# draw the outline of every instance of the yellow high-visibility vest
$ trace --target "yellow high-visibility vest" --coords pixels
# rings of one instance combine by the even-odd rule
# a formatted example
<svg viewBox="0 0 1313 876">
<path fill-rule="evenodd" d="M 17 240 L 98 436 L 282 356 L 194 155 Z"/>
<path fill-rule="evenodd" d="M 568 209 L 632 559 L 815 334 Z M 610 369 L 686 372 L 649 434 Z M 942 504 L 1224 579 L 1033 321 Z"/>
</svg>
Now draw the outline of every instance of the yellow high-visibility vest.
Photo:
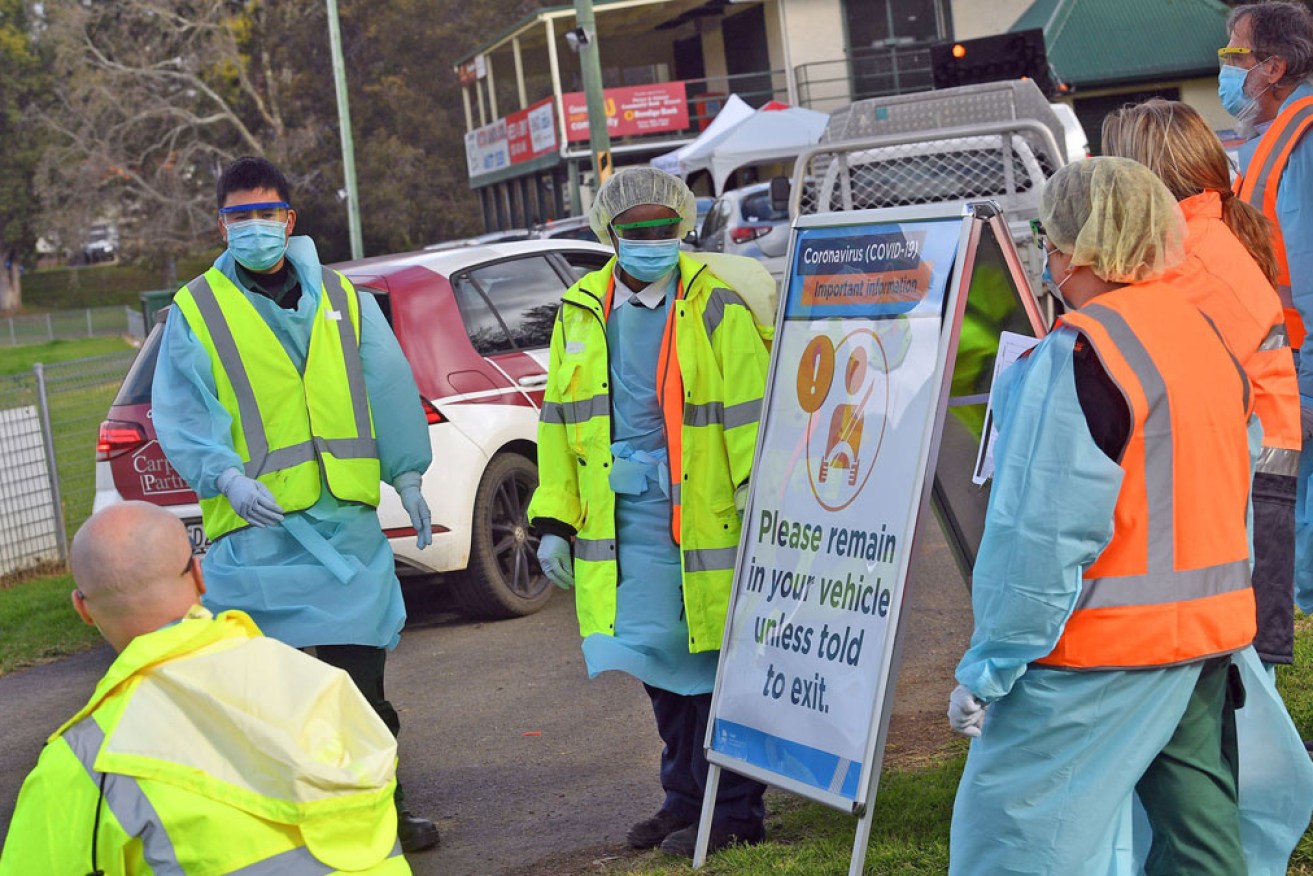
<svg viewBox="0 0 1313 876">
<path fill-rule="evenodd" d="M 174 300 L 188 325 L 210 355 L 218 399 L 232 419 L 231 439 L 247 475 L 265 484 L 285 512 L 303 511 L 319 501 L 322 480 L 336 498 L 376 507 L 380 497 L 380 465 L 360 357 L 360 314 L 357 294 L 346 277 L 326 267 L 303 375 L 299 373 L 277 337 L 236 284 L 213 267 L 179 291 Z M 200 499 L 206 536 L 212 540 L 247 525 L 224 495 Z"/>
</svg>

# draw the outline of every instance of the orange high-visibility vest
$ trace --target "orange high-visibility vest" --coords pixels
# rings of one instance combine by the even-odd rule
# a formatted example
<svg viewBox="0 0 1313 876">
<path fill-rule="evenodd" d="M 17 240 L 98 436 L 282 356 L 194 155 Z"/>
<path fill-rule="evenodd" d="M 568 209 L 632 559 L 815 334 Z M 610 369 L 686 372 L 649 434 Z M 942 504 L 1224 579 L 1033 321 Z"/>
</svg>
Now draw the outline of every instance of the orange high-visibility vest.
<svg viewBox="0 0 1313 876">
<path fill-rule="evenodd" d="M 1114 513 L 1114 533 L 1108 545 L 1086 571 L 1075 609 L 1053 651 L 1038 662 L 1048 666 L 1085 670 L 1171 666 L 1238 650 L 1253 641 L 1257 613 L 1250 583 L 1246 514 L 1250 477 L 1246 423 L 1252 411 L 1250 387 L 1241 367 L 1202 313 L 1166 283 L 1151 281 L 1116 289 L 1061 320 L 1081 332 L 1127 400 L 1133 429 L 1120 463 L 1125 474 Z"/>
<path fill-rule="evenodd" d="M 1263 426 L 1263 444 L 1268 451 L 1260 458 L 1258 470 L 1274 474 L 1295 475 L 1302 445 L 1298 385 L 1279 297 L 1245 247 L 1222 220 L 1223 199 L 1234 195 L 1207 191 L 1179 202 L 1187 221 L 1186 260 L 1159 279 L 1182 291 L 1210 320 L 1244 368 L 1252 387 L 1255 412 Z"/>
<path fill-rule="evenodd" d="M 1292 151 L 1313 123 L 1313 96 L 1296 101 L 1280 113 L 1262 136 L 1246 170 L 1235 180 L 1235 192 L 1245 201 L 1261 211 L 1269 221 L 1278 272 L 1277 290 L 1283 305 L 1290 345 L 1298 349 L 1305 339 L 1305 327 L 1292 299 L 1291 282 L 1282 232 L 1277 213 L 1277 198 L 1280 180 Z"/>
</svg>

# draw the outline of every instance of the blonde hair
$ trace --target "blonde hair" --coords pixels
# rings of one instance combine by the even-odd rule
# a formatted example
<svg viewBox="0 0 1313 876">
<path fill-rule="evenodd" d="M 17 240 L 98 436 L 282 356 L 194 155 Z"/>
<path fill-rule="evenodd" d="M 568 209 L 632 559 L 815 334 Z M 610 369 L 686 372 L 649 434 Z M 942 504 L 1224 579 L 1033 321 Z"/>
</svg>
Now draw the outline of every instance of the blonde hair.
<svg viewBox="0 0 1313 876">
<path fill-rule="evenodd" d="M 1243 244 L 1270 282 L 1276 283 L 1277 269 L 1268 222 L 1261 212 L 1233 195 L 1231 188 L 1230 163 L 1218 138 L 1198 112 L 1184 103 L 1155 98 L 1136 105 L 1128 105 L 1108 115 L 1103 122 L 1102 141 L 1105 154 L 1133 159 L 1145 165 L 1159 177 L 1178 201 L 1209 191 L 1215 192 L 1221 197 L 1223 221 Z"/>
</svg>

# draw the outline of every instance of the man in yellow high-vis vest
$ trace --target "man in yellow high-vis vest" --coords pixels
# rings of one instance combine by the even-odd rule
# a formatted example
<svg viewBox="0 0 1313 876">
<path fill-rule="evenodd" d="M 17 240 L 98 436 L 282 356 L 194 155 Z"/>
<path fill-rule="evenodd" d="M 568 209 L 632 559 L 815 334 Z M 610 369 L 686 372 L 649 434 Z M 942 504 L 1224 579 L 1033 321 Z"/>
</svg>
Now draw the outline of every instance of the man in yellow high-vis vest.
<svg viewBox="0 0 1313 876">
<path fill-rule="evenodd" d="M 206 607 L 246 611 L 267 634 L 346 670 L 394 734 L 400 722 L 384 691 L 385 653 L 397 644 L 406 615 L 392 553 L 376 516 L 381 481 L 392 483 L 409 513 L 421 548 L 431 541 L 430 515 L 421 493 L 421 476 L 432 461 L 428 429 L 411 369 L 372 295 L 358 295 L 344 275 L 321 266 L 313 240 L 291 236 L 296 220 L 285 175 L 265 158 L 242 157 L 225 169 L 217 182 L 218 229 L 228 247 L 209 270 L 180 289 L 168 317 L 153 384 L 153 423 L 168 460 L 199 496 L 206 534 L 214 542 L 203 562 L 210 586 Z M 404 849 L 412 852 L 438 844 L 438 831 L 431 821 L 410 815 L 398 786 L 399 831 Z"/>
<path fill-rule="evenodd" d="M 664 744 L 660 776 L 665 799 L 654 816 L 631 826 L 629 845 L 692 858 L 708 768 L 703 745 L 741 528 L 740 515 L 755 446 L 769 355 L 744 299 L 703 264 L 679 253 L 680 238 L 693 227 L 695 198 L 682 180 L 655 169 L 630 166 L 614 174 L 597 193 L 590 219 L 599 240 L 610 240 L 618 256 L 567 290 L 552 333 L 548 382 L 540 418 L 538 452 L 540 480 L 528 513 L 542 537 L 538 554 L 545 573 L 562 588 L 574 587 L 584 654 L 590 676 L 609 670 L 624 671 L 644 682 Z M 763 784 L 725 771 L 720 778 L 709 844 L 712 851 L 734 842 L 757 843 L 764 837 Z"/>
<path fill-rule="evenodd" d="M 72 542 L 70 561 L 76 585 L 72 605 L 86 623 L 95 625 L 118 654 L 88 703 L 51 736 L 20 792 L 0 862 L 2 876 L 101 873 L 111 876 L 241 873 L 351 873 L 406 876 L 411 872 L 398 846 L 393 803 L 396 741 L 344 673 L 263 635 L 243 612 L 231 611 L 215 616 L 198 604 L 206 586 L 181 521 L 160 507 L 142 502 L 128 502 L 104 508 L 85 523 Z"/>
</svg>

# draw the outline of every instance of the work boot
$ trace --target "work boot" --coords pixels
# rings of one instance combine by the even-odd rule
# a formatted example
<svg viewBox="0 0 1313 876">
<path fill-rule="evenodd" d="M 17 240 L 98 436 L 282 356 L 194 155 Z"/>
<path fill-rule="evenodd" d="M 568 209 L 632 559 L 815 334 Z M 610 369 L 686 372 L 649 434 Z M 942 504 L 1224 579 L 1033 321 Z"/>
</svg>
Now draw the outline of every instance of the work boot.
<svg viewBox="0 0 1313 876">
<path fill-rule="evenodd" d="M 758 822 L 737 824 L 712 824 L 707 851 L 708 856 L 733 844 L 754 845 L 763 841 L 765 837 L 764 825 Z M 663 853 L 678 857 L 693 859 L 695 853 L 698 831 L 698 826 L 694 824 L 671 833 L 660 845 L 660 849 Z"/>
<path fill-rule="evenodd" d="M 657 847 L 671 834 L 690 825 L 696 825 L 696 819 L 683 818 L 670 813 L 660 812 L 657 815 L 634 824 L 628 831 L 627 840 L 630 847 L 637 849 L 648 849 Z"/>
<path fill-rule="evenodd" d="M 403 853 L 413 853 L 423 851 L 439 845 L 440 840 L 439 831 L 433 821 L 414 816 L 406 809 L 399 809 L 397 815 L 397 829 L 398 837 Z"/>
</svg>

